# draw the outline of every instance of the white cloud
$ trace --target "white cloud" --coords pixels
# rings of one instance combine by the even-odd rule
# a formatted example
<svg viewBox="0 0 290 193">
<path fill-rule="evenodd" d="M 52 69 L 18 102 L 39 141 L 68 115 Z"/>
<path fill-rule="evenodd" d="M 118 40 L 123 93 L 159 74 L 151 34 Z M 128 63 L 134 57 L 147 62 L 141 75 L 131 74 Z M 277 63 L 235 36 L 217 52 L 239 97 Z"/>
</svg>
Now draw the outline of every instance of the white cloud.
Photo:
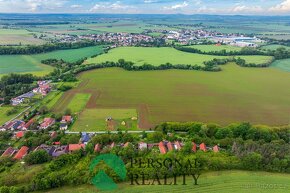
<svg viewBox="0 0 290 193">
<path fill-rule="evenodd" d="M 230 12 L 237 13 L 258 13 L 263 12 L 263 8 L 260 6 L 251 6 L 251 7 L 243 5 L 238 5 L 236 6 L 230 10 Z"/>
<path fill-rule="evenodd" d="M 269 9 L 270 11 L 279 13 L 284 12 L 289 12 L 290 10 L 290 0 L 284 0 L 283 2 L 277 5 L 272 7 Z"/>
<path fill-rule="evenodd" d="M 136 7 L 128 5 L 123 4 L 119 1 L 118 1 L 114 3 L 98 3 L 93 6 L 89 11 L 92 12 L 102 12 L 106 13 L 114 11 L 114 13 L 119 12 L 117 13 L 128 12 L 136 12 L 136 10 L 134 10 Z"/>
<path fill-rule="evenodd" d="M 171 6 L 165 6 L 164 9 L 167 10 L 175 10 L 184 8 L 188 6 L 189 4 L 188 3 L 184 1 L 184 2 L 180 4 L 176 4 Z"/>
<path fill-rule="evenodd" d="M 78 4 L 74 4 L 74 5 L 69 6 L 72 8 L 82 8 L 83 6 Z"/>
<path fill-rule="evenodd" d="M 36 12 L 41 10 L 43 12 L 50 10 L 53 10 L 58 9 L 63 7 L 63 5 L 68 1 L 66 0 L 0 0 L 0 12 Z"/>
</svg>

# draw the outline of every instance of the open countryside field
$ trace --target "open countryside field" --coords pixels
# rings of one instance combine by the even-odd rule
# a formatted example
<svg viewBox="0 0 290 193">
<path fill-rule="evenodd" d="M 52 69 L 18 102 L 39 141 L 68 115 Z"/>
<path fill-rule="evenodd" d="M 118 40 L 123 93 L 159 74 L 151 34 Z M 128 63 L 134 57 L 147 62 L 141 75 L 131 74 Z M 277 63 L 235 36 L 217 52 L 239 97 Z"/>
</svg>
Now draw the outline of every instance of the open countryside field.
<svg viewBox="0 0 290 193">
<path fill-rule="evenodd" d="M 137 129 L 137 120 L 132 120 L 133 117 L 137 118 L 137 114 L 136 109 L 85 109 L 79 116 L 75 123 L 74 124 L 71 131 L 80 131 L 80 132 L 84 130 L 92 131 L 96 131 L 117 130 L 118 128 L 124 130 L 131 129 L 129 130 L 136 129 Z M 106 121 L 106 119 L 111 117 L 112 119 L 113 120 Z M 124 123 L 126 124 L 121 124 Z"/>
<path fill-rule="evenodd" d="M 274 67 L 284 71 L 290 72 L 290 59 L 285 59 L 281 60 L 277 60 L 271 64 L 271 67 Z"/>
<path fill-rule="evenodd" d="M 180 185 L 148 185 L 144 186 L 140 185 L 130 185 L 129 182 L 119 184 L 118 189 L 114 191 L 106 191 L 104 192 L 117 193 L 144 193 L 142 192 L 151 193 L 166 192 L 170 193 L 181 192 L 186 192 L 190 193 L 194 192 L 203 193 L 228 193 L 232 192 L 239 193 L 285 193 L 290 191 L 289 174 L 278 174 L 262 172 L 231 171 L 222 171 L 218 172 L 213 172 L 204 174 L 200 176 L 199 184 L 198 186 L 194 186 L 190 177 L 187 178 L 188 180 L 186 185 L 182 185 L 182 179 L 178 177 L 177 183 Z M 75 187 L 66 187 L 48 191 L 43 191 L 46 193 L 77 193 L 81 192 L 84 193 L 103 192 L 97 190 L 94 186 L 86 185 L 83 185 Z M 171 179 L 168 179 L 168 183 L 170 183 Z"/>
<path fill-rule="evenodd" d="M 92 94 L 90 101 L 90 108 L 100 109 L 107 108 L 127 108 L 138 109 L 139 125 L 142 128 L 149 128 L 156 124 L 167 121 L 198 121 L 219 123 L 224 125 L 229 123 L 246 121 L 256 124 L 279 125 L 290 123 L 290 89 L 290 78 L 289 73 L 270 68 L 246 68 L 240 67 L 234 64 L 223 65 L 223 71 L 215 73 L 211 72 L 177 70 L 155 71 L 137 71 L 139 72 L 128 71 L 118 68 L 111 68 L 95 70 L 83 73 L 78 77 L 83 81 L 79 87 L 68 92 L 63 96 L 57 105 L 63 109 L 67 107 L 63 102 L 69 100 L 77 93 L 88 93 Z"/>
<path fill-rule="evenodd" d="M 281 48 L 290 49 L 290 47 L 282 45 L 275 44 L 271 44 L 273 45 L 269 45 L 263 46 L 259 49 L 266 50 L 275 50 L 279 48 Z"/>
<path fill-rule="evenodd" d="M 13 118 L 23 111 L 26 108 L 28 107 L 19 107 L 16 112 L 8 116 L 7 117 L 6 113 L 14 108 L 15 107 L 7 106 L 0 106 L 0 126 L 4 124 L 6 122 Z"/>
<path fill-rule="evenodd" d="M 38 75 L 43 75 L 48 73 L 52 71 L 54 69 L 53 68 L 47 65 L 41 64 L 41 60 L 53 58 L 51 59 L 62 59 L 69 62 L 74 62 L 80 59 L 94 55 L 102 52 L 102 46 L 95 46 L 93 47 L 89 47 L 77 49 L 63 50 L 55 51 L 47 53 L 30 55 L 0 55 L 0 74 L 17 73 L 32 73 Z"/>
<path fill-rule="evenodd" d="M 219 51 L 226 50 L 227 52 L 232 51 L 239 51 L 243 48 L 239 47 L 238 47 L 227 45 L 223 45 L 219 46 L 215 45 L 193 45 L 191 46 L 187 46 L 193 48 L 198 49 L 205 52 Z"/>
<path fill-rule="evenodd" d="M 219 56 L 199 54 L 183 52 L 172 48 L 165 47 L 161 48 L 143 47 L 118 47 L 120 48 L 113 49 L 108 52 L 108 54 L 104 54 L 97 57 L 88 59 L 85 63 L 87 64 L 94 63 L 100 63 L 110 61 L 116 62 L 120 59 L 124 59 L 128 61 L 134 62 L 135 65 L 142 65 L 145 63 L 157 66 L 164 64 L 168 62 L 172 64 L 186 64 L 203 66 L 203 62 L 211 60 L 215 58 L 228 58 L 225 56 Z M 245 59 L 247 63 L 255 61 L 257 64 L 264 63 L 263 61 L 268 61 L 272 57 L 264 56 L 240 56 Z"/>
<path fill-rule="evenodd" d="M 26 45 L 30 44 L 37 45 L 45 43 L 45 41 L 40 39 L 34 38 L 32 33 L 26 30 L 22 29 L 0 29 L 0 45 Z"/>
</svg>

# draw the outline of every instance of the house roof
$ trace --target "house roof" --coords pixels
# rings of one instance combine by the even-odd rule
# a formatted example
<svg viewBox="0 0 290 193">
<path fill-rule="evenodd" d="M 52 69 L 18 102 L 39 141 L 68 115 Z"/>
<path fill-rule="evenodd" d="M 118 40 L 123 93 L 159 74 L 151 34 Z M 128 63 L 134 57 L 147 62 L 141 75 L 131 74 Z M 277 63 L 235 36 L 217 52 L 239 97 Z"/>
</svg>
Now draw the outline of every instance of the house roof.
<svg viewBox="0 0 290 193">
<path fill-rule="evenodd" d="M 205 151 L 206 151 L 206 146 L 203 142 L 201 145 L 200 143 L 200 150 Z"/>
<path fill-rule="evenodd" d="M 129 142 L 127 142 L 122 146 L 124 147 L 128 147 L 129 146 Z"/>
<path fill-rule="evenodd" d="M 69 122 L 73 121 L 72 120 L 72 117 L 68 115 L 62 117 L 62 121 Z"/>
<path fill-rule="evenodd" d="M 19 151 L 18 151 L 14 157 L 14 159 L 20 160 L 21 159 L 26 155 L 29 149 L 28 147 L 24 146 L 23 145 Z"/>
<path fill-rule="evenodd" d="M 53 131 L 50 135 L 51 138 L 55 138 L 57 136 L 57 132 L 55 131 Z"/>
<path fill-rule="evenodd" d="M 192 151 L 195 152 L 197 151 L 197 146 L 193 141 L 192 143 Z"/>
<path fill-rule="evenodd" d="M 18 138 L 22 138 L 24 136 L 24 132 L 22 131 L 20 131 L 16 133 L 16 137 Z"/>
<path fill-rule="evenodd" d="M 24 126 L 25 128 L 29 128 L 35 121 L 34 119 L 30 119 Z"/>
<path fill-rule="evenodd" d="M 60 142 L 54 142 L 54 145 L 60 145 Z"/>
<path fill-rule="evenodd" d="M 162 154 L 166 154 L 167 152 L 167 150 L 164 144 L 164 142 L 160 142 L 158 146 L 159 146 L 160 153 Z"/>
<path fill-rule="evenodd" d="M 114 142 L 110 145 L 110 149 L 111 148 L 115 147 L 115 142 Z"/>
<path fill-rule="evenodd" d="M 96 144 L 94 150 L 96 152 L 100 152 L 101 150 L 101 144 Z"/>
<path fill-rule="evenodd" d="M 216 144 L 213 148 L 214 153 L 215 152 L 219 152 L 219 148 Z"/>
<path fill-rule="evenodd" d="M 10 147 L 8 147 L 5 151 L 1 156 L 1 157 L 8 156 L 12 156 L 13 154 L 13 152 L 14 154 L 16 150 L 14 148 Z"/>
<path fill-rule="evenodd" d="M 182 146 L 181 148 L 181 145 L 179 141 L 175 141 L 175 143 L 174 143 L 176 147 L 177 150 L 181 150 Z"/>
<path fill-rule="evenodd" d="M 69 151 L 75 151 L 79 150 L 83 148 L 84 149 L 85 148 L 85 144 L 69 144 L 69 149 L 68 147 Z"/>
<path fill-rule="evenodd" d="M 168 150 L 170 151 L 174 150 L 173 144 L 170 142 L 168 142 L 167 145 Z"/>
</svg>

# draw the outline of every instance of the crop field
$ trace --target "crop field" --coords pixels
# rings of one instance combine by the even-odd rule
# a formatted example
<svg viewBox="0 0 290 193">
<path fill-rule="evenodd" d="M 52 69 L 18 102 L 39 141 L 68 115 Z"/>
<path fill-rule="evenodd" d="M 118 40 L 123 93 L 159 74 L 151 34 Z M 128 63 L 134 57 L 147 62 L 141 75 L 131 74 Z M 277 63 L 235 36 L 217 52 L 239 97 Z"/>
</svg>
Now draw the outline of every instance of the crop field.
<svg viewBox="0 0 290 193">
<path fill-rule="evenodd" d="M 194 45 L 190 46 L 187 46 L 193 48 L 198 49 L 205 52 L 218 51 L 226 50 L 227 52 L 232 51 L 239 51 L 243 48 L 239 47 L 238 47 L 227 45 L 223 45 L 219 46 L 215 45 Z"/>
<path fill-rule="evenodd" d="M 228 58 L 225 56 L 219 56 L 199 54 L 183 52 L 172 48 L 165 47 L 161 48 L 141 47 L 122 47 L 110 50 L 108 54 L 104 54 L 97 57 L 88 59 L 85 63 L 87 64 L 94 63 L 100 63 L 110 61 L 116 62 L 120 59 L 124 59 L 128 61 L 134 62 L 135 65 L 143 65 L 144 63 L 151 64 L 157 66 L 164 64 L 168 62 L 172 64 L 186 64 L 204 66 L 203 62 L 211 60 L 215 58 Z M 265 56 L 239 56 L 244 59 L 245 59 L 247 63 L 252 62 L 259 64 L 265 61 L 271 60 L 271 57 Z"/>
<path fill-rule="evenodd" d="M 14 72 L 15 73 L 28 73 L 26 72 L 32 73 L 38 75 L 43 75 L 48 73 L 52 71 L 53 69 L 52 67 L 47 65 L 41 64 L 41 60 L 52 58 L 55 59 L 62 59 L 69 62 L 74 62 L 80 59 L 94 55 L 102 52 L 102 46 L 94 46 L 96 47 L 91 47 L 76 49 L 55 51 L 47 53 L 31 55 L 0 55 L 0 74 L 6 74 Z"/>
<path fill-rule="evenodd" d="M 96 131 L 117 130 L 118 128 L 124 130 L 133 129 L 137 129 L 137 120 L 132 120 L 133 117 L 137 118 L 137 114 L 136 109 L 85 109 L 79 116 L 72 128 L 72 131 Z M 111 116 L 112 120 L 105 120 L 108 118 Z"/>
<path fill-rule="evenodd" d="M 0 29 L 0 45 L 23 45 L 32 44 L 37 45 L 45 43 L 45 41 L 40 39 L 34 38 L 32 33 L 26 30 L 10 29 Z"/>
<path fill-rule="evenodd" d="M 148 71 L 140 71 L 136 72 L 128 71 L 118 68 L 111 68 L 94 70 L 80 74 L 79 78 L 83 81 L 79 87 L 68 92 L 63 96 L 57 105 L 63 109 L 67 106 L 62 101 L 68 101 L 77 93 L 90 93 L 92 96 L 89 101 L 86 108 L 94 108 L 98 109 L 109 108 L 123 108 L 138 109 L 139 128 L 150 128 L 159 123 L 167 121 L 193 121 L 214 122 L 224 125 L 229 123 L 246 121 L 256 124 L 279 125 L 290 123 L 290 90 L 285 88 L 290 88 L 290 78 L 289 73 L 270 68 L 246 68 L 240 67 L 234 64 L 223 65 L 223 71 L 219 72 L 188 71 L 184 70 Z"/>
<path fill-rule="evenodd" d="M 285 59 L 281 60 L 277 60 L 271 64 L 271 67 L 274 67 L 284 71 L 290 72 L 290 59 Z"/>
<path fill-rule="evenodd" d="M 228 192 L 245 193 L 251 192 L 260 193 L 282 193 L 289 192 L 290 190 L 289 174 L 278 174 L 262 172 L 231 171 L 222 171 L 218 172 L 213 172 L 204 174 L 200 176 L 199 182 L 199 186 L 194 186 L 192 181 L 189 176 L 186 185 L 182 185 L 182 179 L 180 178 L 177 179 L 177 185 L 136 185 L 130 185 L 129 182 L 119 184 L 117 190 L 113 191 L 105 191 L 106 192 L 115 193 L 128 193 L 141 193 L 146 192 L 150 193 L 165 192 L 173 193 L 178 191 L 179 192 L 184 192 L 213 193 L 211 192 L 220 193 L 230 193 Z M 79 185 L 81 186 L 70 187 L 66 187 L 48 191 L 44 191 L 47 193 L 64 193 L 68 192 L 72 193 L 76 193 L 80 192 L 85 193 L 104 192 L 103 191 L 98 191 L 94 186 L 88 185 Z M 168 184 L 170 183 L 171 179 L 168 179 Z M 162 184 L 164 182 L 161 180 Z"/>
</svg>

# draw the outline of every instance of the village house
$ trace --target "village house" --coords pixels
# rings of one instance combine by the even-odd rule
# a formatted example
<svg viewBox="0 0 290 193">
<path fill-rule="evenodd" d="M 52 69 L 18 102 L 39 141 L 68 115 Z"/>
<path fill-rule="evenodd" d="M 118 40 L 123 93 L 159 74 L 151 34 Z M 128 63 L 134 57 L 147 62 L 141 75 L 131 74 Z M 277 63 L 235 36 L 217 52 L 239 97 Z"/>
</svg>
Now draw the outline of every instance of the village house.
<svg viewBox="0 0 290 193">
<path fill-rule="evenodd" d="M 167 146 L 168 151 L 173 151 L 174 149 L 174 147 L 172 143 L 170 141 L 169 143 L 168 141 Z"/>
<path fill-rule="evenodd" d="M 11 147 L 8 147 L 1 156 L 2 157 L 10 157 L 14 155 L 17 151 L 17 150 Z"/>
<path fill-rule="evenodd" d="M 73 121 L 73 120 L 72 116 L 70 116 L 66 115 L 68 116 L 63 116 L 61 121 L 60 124 L 60 130 L 67 130 L 69 123 L 70 125 Z"/>
<path fill-rule="evenodd" d="M 16 133 L 15 136 L 18 140 L 19 139 L 23 137 L 24 137 L 24 132 L 22 131 L 20 131 Z"/>
<path fill-rule="evenodd" d="M 12 99 L 11 100 L 11 104 L 12 106 L 16 106 L 24 102 L 24 98 L 17 97 Z"/>
<path fill-rule="evenodd" d="M 161 154 L 166 154 L 167 152 L 167 150 L 165 146 L 163 141 L 158 144 L 159 150 Z"/>
<path fill-rule="evenodd" d="M 22 146 L 20 149 L 13 158 L 17 160 L 21 160 L 23 157 L 27 155 L 29 148 L 25 146 Z"/>
<path fill-rule="evenodd" d="M 13 126 L 9 129 L 14 130 L 22 130 L 22 129 L 25 124 L 25 122 L 21 120 L 15 120 Z"/>
<path fill-rule="evenodd" d="M 175 149 L 179 151 L 179 149 L 180 151 L 182 147 L 180 142 L 179 141 L 175 141 L 174 144 Z"/>
<path fill-rule="evenodd" d="M 42 123 L 41 123 L 39 128 L 42 129 L 46 129 L 51 126 L 55 123 L 55 119 L 51 118 L 45 118 Z"/>
<path fill-rule="evenodd" d="M 33 123 L 35 123 L 35 120 L 34 119 L 30 119 L 23 127 L 22 130 L 28 130 Z"/>
<path fill-rule="evenodd" d="M 147 143 L 141 142 L 138 144 L 138 149 L 142 150 L 147 149 Z"/>
<path fill-rule="evenodd" d="M 94 152 L 100 152 L 101 150 L 101 144 L 96 144 L 94 148 Z"/>
<path fill-rule="evenodd" d="M 33 151 L 35 152 L 39 150 L 45 150 L 51 157 L 54 151 L 55 151 L 56 147 L 52 146 L 48 146 L 44 144 L 43 144 L 39 146 Z"/>
<path fill-rule="evenodd" d="M 200 143 L 199 149 L 205 152 L 207 151 L 206 145 L 203 143 L 201 145 Z"/>
<path fill-rule="evenodd" d="M 219 152 L 219 148 L 216 144 L 213 148 L 213 150 L 215 153 Z"/>
<path fill-rule="evenodd" d="M 71 153 L 75 151 L 77 151 L 81 149 L 85 149 L 85 144 L 69 144 L 68 147 L 68 151 Z"/>
<path fill-rule="evenodd" d="M 80 140 L 81 143 L 87 144 L 91 138 L 89 134 L 85 132 L 83 132 Z"/>
<path fill-rule="evenodd" d="M 69 147 L 68 145 L 64 145 L 64 146 L 55 147 L 55 149 L 52 154 L 53 157 L 57 157 L 64 154 L 68 153 Z"/>
<path fill-rule="evenodd" d="M 193 141 L 192 143 L 192 151 L 195 152 L 197 151 L 197 146 Z"/>
</svg>

